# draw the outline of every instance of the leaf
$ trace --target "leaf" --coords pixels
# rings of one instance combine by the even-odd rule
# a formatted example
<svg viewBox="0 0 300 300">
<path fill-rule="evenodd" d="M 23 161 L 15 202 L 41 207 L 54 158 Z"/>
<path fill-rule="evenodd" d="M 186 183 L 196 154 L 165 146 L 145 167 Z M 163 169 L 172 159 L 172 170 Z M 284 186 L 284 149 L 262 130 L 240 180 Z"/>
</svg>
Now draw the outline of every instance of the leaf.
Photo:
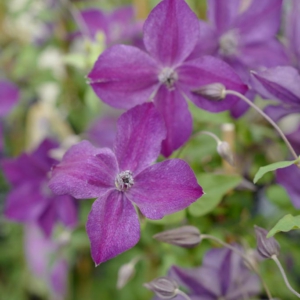
<svg viewBox="0 0 300 300">
<path fill-rule="evenodd" d="M 286 161 L 278 162 L 262 167 L 260 167 L 254 178 L 253 182 L 255 183 L 268 172 L 276 170 L 281 168 L 285 168 L 292 165 L 296 163 L 296 160 L 292 161 Z"/>
<path fill-rule="evenodd" d="M 267 236 L 268 238 L 273 236 L 278 232 L 287 232 L 294 229 L 300 229 L 300 215 L 296 216 L 295 217 L 290 214 L 288 214 L 278 221 L 276 225 L 270 230 Z"/>
<path fill-rule="evenodd" d="M 186 216 L 186 214 L 185 210 L 182 210 L 177 212 L 166 216 L 159 220 L 152 220 L 148 219 L 146 220 L 152 223 L 161 225 L 168 224 L 172 224 L 181 222 Z"/>
<path fill-rule="evenodd" d="M 196 201 L 196 202 L 189 206 L 189 213 L 194 216 L 202 216 L 212 211 L 220 202 L 226 193 L 237 186 L 242 180 L 241 176 L 235 175 L 224 175 L 206 174 L 202 174 L 197 177 L 199 183 L 202 187 L 205 193 L 201 198 Z"/>
</svg>

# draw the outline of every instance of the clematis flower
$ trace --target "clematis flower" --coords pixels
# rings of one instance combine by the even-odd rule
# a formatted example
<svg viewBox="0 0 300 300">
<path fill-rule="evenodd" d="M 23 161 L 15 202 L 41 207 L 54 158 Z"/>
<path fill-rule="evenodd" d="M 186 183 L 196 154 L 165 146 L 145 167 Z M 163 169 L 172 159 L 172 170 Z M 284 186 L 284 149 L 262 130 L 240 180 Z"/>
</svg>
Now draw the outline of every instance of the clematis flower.
<svg viewBox="0 0 300 300">
<path fill-rule="evenodd" d="M 45 139 L 35 151 L 29 154 L 25 153 L 16 158 L 3 160 L 2 165 L 5 176 L 12 185 L 12 189 L 8 195 L 6 201 L 4 214 L 8 219 L 23 223 L 36 223 L 43 231 L 45 235 L 50 236 L 56 221 L 60 221 L 65 225 L 71 227 L 75 226 L 77 221 L 77 209 L 73 198 L 67 195 L 55 196 L 48 187 L 48 174 L 53 164 L 58 162 L 48 156 L 48 152 L 59 145 L 50 140 Z"/>
<path fill-rule="evenodd" d="M 107 47 L 120 42 L 133 41 L 139 37 L 137 36 L 141 36 L 142 30 L 142 23 L 135 21 L 135 14 L 134 7 L 130 6 L 124 6 L 126 7 L 121 7 L 111 12 L 105 12 L 97 8 L 91 8 L 84 10 L 80 13 L 83 20 L 88 31 L 89 37 L 94 40 L 98 32 L 103 32 L 105 36 L 105 42 Z"/>
<path fill-rule="evenodd" d="M 91 255 L 97 265 L 131 248 L 138 242 L 140 235 L 140 229 L 138 216 L 134 208 L 135 204 L 148 219 L 160 219 L 164 216 L 183 209 L 199 198 L 203 193 L 191 169 L 183 160 L 177 159 L 168 160 L 152 165 L 157 158 L 160 152 L 161 143 L 166 134 L 163 120 L 152 103 L 146 103 L 132 109 L 125 113 L 119 118 L 117 126 L 117 134 L 113 151 L 108 148 L 97 149 L 87 141 L 83 141 L 69 149 L 62 161 L 53 169 L 50 181 L 50 187 L 55 194 L 69 194 L 78 199 L 97 198 L 92 207 L 86 227 L 91 244 Z"/>
<path fill-rule="evenodd" d="M 232 66 L 245 82 L 249 84 L 249 71 L 258 69 L 262 67 L 272 67 L 288 64 L 288 59 L 283 45 L 276 39 L 276 35 L 280 27 L 280 20 L 282 4 L 282 0 L 264 0 L 266 1 L 254 0 L 247 1 L 239 0 L 208 0 L 208 24 L 202 24 L 206 22 L 201 21 L 201 35 L 208 43 L 209 47 L 203 48 L 203 40 L 200 40 L 196 49 L 200 52 L 217 56 L 221 58 Z M 239 101 L 231 110 L 232 115 L 237 118 L 244 114 L 248 110 L 249 106 L 243 101 Z M 255 93 L 249 91 L 246 96 L 250 99 L 254 99 Z"/>
<path fill-rule="evenodd" d="M 25 255 L 28 266 L 33 275 L 38 278 L 43 280 L 49 288 L 52 295 L 57 299 L 63 299 L 66 293 L 68 272 L 69 266 L 67 261 L 60 250 L 61 246 L 58 241 L 56 241 L 44 236 L 39 227 L 33 224 L 27 224 L 25 227 Z"/>
<path fill-rule="evenodd" d="M 207 252 L 205 256 L 201 267 L 192 269 L 184 269 L 176 266 L 170 267 L 169 276 L 177 281 L 179 285 L 189 289 L 189 297 L 193 300 L 201 299 L 210 300 L 217 300 L 221 299 L 232 300 L 239 300 L 245 298 L 245 299 L 256 295 L 260 292 L 259 278 L 248 270 L 244 264 L 243 259 L 235 253 L 228 249 L 223 248 L 221 249 L 214 249 Z M 185 298 L 179 295 L 173 299 L 180 300 Z"/>
<path fill-rule="evenodd" d="M 167 130 L 167 136 L 162 145 L 162 154 L 167 157 L 175 150 L 182 146 L 188 139 L 192 131 L 192 119 L 185 98 L 189 98 L 199 107 L 215 113 L 229 109 L 238 99 L 233 96 L 228 96 L 222 101 L 211 101 L 196 93 L 190 92 L 203 86 L 213 83 L 221 83 L 228 89 L 232 89 L 244 93 L 247 89 L 238 76 L 228 65 L 214 57 L 206 56 L 198 58 L 189 58 L 197 44 L 200 35 L 198 19 L 184 0 L 163 0 L 153 9 L 144 24 L 144 44 L 147 52 L 131 46 L 117 45 L 106 50 L 100 55 L 88 77 L 91 85 L 95 92 L 101 100 L 113 107 L 129 109 L 137 105 L 153 99 L 155 105 L 164 118 Z"/>
<path fill-rule="evenodd" d="M 253 88 L 258 93 L 265 99 L 273 99 L 277 100 L 279 104 L 275 105 L 268 106 L 265 111 L 271 117 L 276 121 L 292 113 L 300 113 L 300 76 L 298 72 L 295 68 L 287 66 L 271 68 L 262 71 L 252 72 L 251 80 L 251 84 Z"/>
</svg>

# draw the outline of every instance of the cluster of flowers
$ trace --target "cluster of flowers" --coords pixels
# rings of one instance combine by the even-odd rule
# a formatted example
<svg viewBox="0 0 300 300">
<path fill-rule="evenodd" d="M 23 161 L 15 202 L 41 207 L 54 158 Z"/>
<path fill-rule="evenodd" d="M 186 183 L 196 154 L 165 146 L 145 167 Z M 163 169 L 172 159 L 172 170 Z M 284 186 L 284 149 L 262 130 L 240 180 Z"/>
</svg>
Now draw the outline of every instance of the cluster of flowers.
<svg viewBox="0 0 300 300">
<path fill-rule="evenodd" d="M 25 223 L 29 232 L 36 232 L 31 226 L 39 226 L 46 239 L 51 237 L 55 223 L 59 221 L 73 229 L 77 222 L 77 199 L 97 198 L 89 215 L 86 227 L 91 244 L 92 258 L 97 265 L 133 247 L 140 238 L 139 212 L 150 219 L 158 219 L 187 207 L 203 195 L 202 189 L 188 164 L 181 159 L 169 159 L 153 164 L 161 153 L 166 158 L 187 142 L 192 132 L 192 119 L 186 100 L 190 100 L 199 108 L 212 112 L 230 110 L 233 117 L 241 117 L 249 107 L 235 96 L 222 94 L 229 89 L 246 95 L 253 100 L 256 93 L 266 99 L 274 99 L 278 101 L 277 105 L 268 106 L 265 112 L 277 121 L 292 113 L 300 113 L 300 76 L 297 69 L 300 64 L 300 36 L 297 31 L 300 25 L 298 15 L 300 11 L 299 1 L 294 1 L 289 15 L 286 33 L 288 48 L 277 39 L 282 11 L 282 0 L 254 0 L 250 1 L 228 0 L 208 0 L 208 22 L 200 21 L 184 0 L 162 0 L 151 12 L 143 27 L 143 42 L 140 38 L 141 24 L 133 24 L 133 12 L 131 8 L 120 9 L 110 14 L 105 14 L 98 10 L 92 9 L 81 12 L 80 19 L 88 30 L 87 36 L 93 40 L 100 29 L 105 33 L 107 48 L 99 57 L 88 76 L 88 82 L 101 100 L 112 107 L 127 110 L 118 120 L 113 146 L 111 136 L 105 145 L 111 147 L 99 149 L 87 141 L 82 141 L 68 150 L 60 162 L 51 157 L 50 150 L 60 146 L 47 139 L 31 154 L 23 154 L 15 159 L 3 159 L 2 164 L 6 176 L 13 188 L 6 200 L 5 214 L 8 219 Z M 213 275 L 220 274 L 220 285 L 214 288 L 222 290 L 222 295 L 233 293 L 228 287 L 222 269 L 228 268 L 231 263 L 243 269 L 232 253 L 224 250 L 212 250 L 206 257 L 203 265 L 196 276 L 204 276 L 202 269 Z M 298 179 L 300 171 L 295 165 L 277 171 L 277 181 L 286 188 L 295 206 L 300 208 Z M 9 100 L 9 104 L 3 103 L 0 109 L 0 116 L 5 115 L 18 97 L 18 89 L 8 82 L 0 81 L 0 98 Z M 181 269 L 174 267 L 171 273 L 184 282 L 194 277 L 193 272 L 185 274 Z M 201 288 L 200 295 L 211 299 L 220 293 L 197 284 L 195 294 Z M 300 152 L 299 128 L 288 136 L 296 151 Z M 64 259 L 60 259 L 58 267 L 51 267 L 52 276 L 61 276 L 60 269 L 66 270 Z M 210 96 L 216 82 L 224 88 L 218 99 Z M 131 40 L 137 47 L 126 45 L 113 45 L 122 40 Z M 248 274 L 245 290 L 257 279 Z M 290 171 L 296 174 L 291 181 Z M 52 246 L 54 252 L 61 246 Z M 225 299 L 238 299 L 234 295 Z M 40 233 L 35 237 L 40 240 Z"/>
</svg>

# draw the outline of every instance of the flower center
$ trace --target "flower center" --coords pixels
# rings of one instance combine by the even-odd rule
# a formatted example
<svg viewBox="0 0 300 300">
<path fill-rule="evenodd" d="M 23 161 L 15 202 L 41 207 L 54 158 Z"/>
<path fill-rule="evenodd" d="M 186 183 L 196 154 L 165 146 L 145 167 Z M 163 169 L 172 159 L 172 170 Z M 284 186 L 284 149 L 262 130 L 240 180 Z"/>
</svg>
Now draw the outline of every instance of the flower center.
<svg viewBox="0 0 300 300">
<path fill-rule="evenodd" d="M 178 75 L 172 68 L 166 67 L 162 69 L 158 76 L 160 83 L 165 84 L 168 89 L 170 90 L 174 89 L 174 85 L 175 83 L 178 79 Z"/>
<path fill-rule="evenodd" d="M 230 30 L 222 35 L 219 40 L 219 45 L 220 47 L 219 52 L 221 55 L 228 56 L 234 55 L 237 53 L 238 43 L 238 32 L 235 30 Z"/>
<path fill-rule="evenodd" d="M 127 170 L 126 171 L 122 171 L 122 172 L 118 174 L 115 180 L 115 184 L 116 188 L 120 191 L 125 191 L 132 187 L 134 183 L 133 175 L 131 171 Z"/>
</svg>

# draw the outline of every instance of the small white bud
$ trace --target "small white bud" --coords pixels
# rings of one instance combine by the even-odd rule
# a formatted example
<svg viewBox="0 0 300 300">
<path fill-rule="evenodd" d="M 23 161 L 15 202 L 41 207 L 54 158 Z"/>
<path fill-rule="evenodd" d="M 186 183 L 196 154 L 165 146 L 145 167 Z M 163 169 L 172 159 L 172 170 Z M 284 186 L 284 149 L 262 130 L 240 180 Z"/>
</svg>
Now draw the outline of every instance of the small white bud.
<svg viewBox="0 0 300 300">
<path fill-rule="evenodd" d="M 125 264 L 121 266 L 118 272 L 117 287 L 117 289 L 122 289 L 129 281 L 135 274 L 135 266 L 136 264 L 139 260 L 139 258 L 135 258 L 130 261 L 130 262 Z"/>
<path fill-rule="evenodd" d="M 224 99 L 226 96 L 226 89 L 224 85 L 220 83 L 212 83 L 214 84 L 210 84 L 200 87 L 199 89 L 192 91 L 195 93 L 200 95 L 209 100 L 218 101 Z"/>
<path fill-rule="evenodd" d="M 228 143 L 224 141 L 222 141 L 218 143 L 217 147 L 217 151 L 221 157 L 225 160 L 232 166 L 234 166 L 234 157 L 232 152 Z"/>
</svg>

